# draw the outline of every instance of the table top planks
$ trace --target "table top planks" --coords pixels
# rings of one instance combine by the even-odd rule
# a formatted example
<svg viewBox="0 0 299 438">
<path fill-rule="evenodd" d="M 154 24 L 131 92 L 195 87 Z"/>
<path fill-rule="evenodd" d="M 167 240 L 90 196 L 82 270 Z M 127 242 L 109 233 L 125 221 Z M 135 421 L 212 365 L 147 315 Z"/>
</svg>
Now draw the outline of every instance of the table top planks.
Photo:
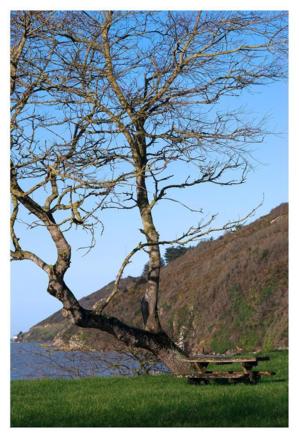
<svg viewBox="0 0 299 438">
<path fill-rule="evenodd" d="M 185 362 L 196 363 L 208 363 L 220 365 L 223 364 L 244 363 L 256 364 L 260 361 L 267 361 L 270 359 L 267 355 L 263 357 L 257 357 L 239 358 L 234 358 L 212 357 L 200 357 L 194 358 L 184 359 Z"/>
</svg>

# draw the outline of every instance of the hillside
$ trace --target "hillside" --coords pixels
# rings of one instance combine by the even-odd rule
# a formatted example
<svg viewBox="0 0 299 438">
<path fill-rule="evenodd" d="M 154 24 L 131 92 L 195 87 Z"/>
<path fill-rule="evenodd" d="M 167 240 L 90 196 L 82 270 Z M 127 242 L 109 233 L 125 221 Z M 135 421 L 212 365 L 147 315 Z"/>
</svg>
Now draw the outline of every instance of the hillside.
<svg viewBox="0 0 299 438">
<path fill-rule="evenodd" d="M 288 204 L 281 204 L 267 215 L 246 226 L 225 235 L 216 240 L 201 243 L 164 267 L 161 276 L 161 293 L 159 309 L 164 330 L 191 353 L 264 350 L 287 347 L 288 343 Z M 51 341 L 63 348 L 74 348 L 81 347 L 111 350 L 119 347 L 111 336 L 92 329 L 79 329 L 63 319 L 59 311 L 48 318 L 31 328 L 24 338 L 28 341 L 35 340 Z M 139 307 L 145 284 L 142 278 L 129 277 L 122 280 L 120 295 L 106 307 L 106 313 L 120 318 L 126 322 L 142 327 L 141 317 Z M 113 282 L 79 301 L 89 309 L 112 290 Z"/>
</svg>

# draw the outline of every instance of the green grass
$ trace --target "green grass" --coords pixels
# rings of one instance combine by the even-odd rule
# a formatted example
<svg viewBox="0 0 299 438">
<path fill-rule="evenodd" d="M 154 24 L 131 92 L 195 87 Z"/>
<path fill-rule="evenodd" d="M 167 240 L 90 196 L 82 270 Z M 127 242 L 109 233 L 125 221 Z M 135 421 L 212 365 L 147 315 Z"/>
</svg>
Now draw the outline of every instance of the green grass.
<svg viewBox="0 0 299 438">
<path fill-rule="evenodd" d="M 74 380 L 49 380 L 13 381 L 11 389 L 12 417 L 11 423 L 13 427 L 179 427 L 288 427 L 288 372 L 286 352 L 272 352 L 270 362 L 261 362 L 259 369 L 270 369 L 277 372 L 275 376 L 263 378 L 258 385 L 234 384 L 215 384 L 195 386 L 187 384 L 185 379 L 179 379 L 168 375 L 130 378 L 89 378 Z"/>
</svg>

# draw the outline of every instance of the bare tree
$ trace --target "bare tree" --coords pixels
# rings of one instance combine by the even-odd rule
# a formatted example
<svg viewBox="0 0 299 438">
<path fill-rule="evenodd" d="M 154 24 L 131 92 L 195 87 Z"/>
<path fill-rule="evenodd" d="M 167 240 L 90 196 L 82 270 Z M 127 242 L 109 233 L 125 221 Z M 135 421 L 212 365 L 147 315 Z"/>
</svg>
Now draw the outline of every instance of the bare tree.
<svg viewBox="0 0 299 438">
<path fill-rule="evenodd" d="M 180 203 L 175 194 L 177 190 L 207 183 L 228 186 L 245 182 L 250 165 L 249 144 L 263 141 L 265 133 L 262 125 L 242 116 L 240 110 L 226 111 L 218 104 L 227 96 L 238 96 L 245 90 L 281 79 L 285 74 L 287 43 L 287 16 L 281 12 L 173 12 L 169 11 L 159 12 L 57 12 L 13 12 L 12 19 L 11 90 L 12 94 L 12 162 L 11 179 L 13 208 L 11 222 L 12 226 L 13 260 L 30 259 L 46 272 L 49 278 L 48 291 L 63 303 L 63 314 L 79 326 L 96 328 L 109 332 L 128 345 L 147 349 L 156 355 L 174 372 L 188 372 L 190 366 L 183 361 L 184 353 L 165 333 L 159 318 L 158 304 L 161 260 L 160 247 L 164 244 L 184 244 L 201 238 L 217 228 L 213 226 L 213 216 L 186 230 L 177 238 L 168 240 L 160 237 L 153 218 L 153 208 L 163 200 Z M 94 227 L 100 220 L 100 211 L 104 208 L 138 209 L 142 224 L 142 239 L 125 259 L 118 273 L 112 294 L 92 310 L 83 309 L 63 279 L 71 261 L 71 249 L 64 232 L 70 227 L 82 227 L 92 233 L 91 247 L 94 243 Z M 117 296 L 119 281 L 130 259 L 140 250 L 148 252 L 149 266 L 145 293 L 142 302 L 145 329 L 130 326 L 106 314 L 110 302 Z M 56 247 L 57 257 L 54 264 L 49 264 L 34 253 L 22 248 L 15 231 L 20 205 L 28 214 L 28 227 L 42 226 L 47 229 Z M 237 224 L 246 221 L 247 217 L 225 224 L 221 229 L 234 229 Z"/>
</svg>

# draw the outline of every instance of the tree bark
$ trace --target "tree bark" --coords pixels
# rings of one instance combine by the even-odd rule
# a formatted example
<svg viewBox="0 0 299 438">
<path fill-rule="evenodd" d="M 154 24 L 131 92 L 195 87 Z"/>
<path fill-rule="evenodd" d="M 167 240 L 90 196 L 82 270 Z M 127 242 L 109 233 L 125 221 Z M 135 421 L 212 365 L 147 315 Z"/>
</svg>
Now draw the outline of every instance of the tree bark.
<svg viewBox="0 0 299 438">
<path fill-rule="evenodd" d="M 142 348 L 151 352 L 175 375 L 189 375 L 194 373 L 194 365 L 184 361 L 187 359 L 187 355 L 169 338 L 167 334 L 161 331 L 158 333 L 154 333 L 134 327 L 126 325 L 116 318 L 103 315 L 95 315 L 92 311 L 84 310 L 84 317 L 75 323 L 81 327 L 96 328 L 109 333 L 125 344 L 132 347 Z"/>
<path fill-rule="evenodd" d="M 161 326 L 158 313 L 158 303 L 160 278 L 161 258 L 159 242 L 159 235 L 154 224 L 151 205 L 148 196 L 148 190 L 146 184 L 147 160 L 147 148 L 144 129 L 144 120 L 141 118 L 135 121 L 136 132 L 133 143 L 131 141 L 131 148 L 135 166 L 136 174 L 136 184 L 137 204 L 142 222 L 143 226 L 143 231 L 149 244 L 149 265 L 146 290 L 143 299 L 143 308 L 148 309 L 145 315 L 143 311 L 145 329 L 151 332 L 156 333 L 162 332 Z"/>
<path fill-rule="evenodd" d="M 160 272 L 161 260 L 160 249 L 158 244 L 159 236 L 155 228 L 151 213 L 148 206 L 146 208 L 140 210 L 144 230 L 147 240 L 147 242 L 151 244 L 149 247 L 149 266 L 146 290 L 144 297 L 144 301 L 146 302 L 148 311 L 146 316 L 145 329 L 155 333 L 162 331 L 158 314 L 158 300 L 159 294 Z"/>
<path fill-rule="evenodd" d="M 49 277 L 48 292 L 62 302 L 63 306 L 63 316 L 68 318 L 76 325 L 83 328 L 94 328 L 108 333 L 114 336 L 115 338 L 129 346 L 137 348 L 142 348 L 149 351 L 155 355 L 160 361 L 164 363 L 171 372 L 178 375 L 190 375 L 194 369 L 194 365 L 184 361 L 187 357 L 185 353 L 171 340 L 165 332 L 155 333 L 125 324 L 117 318 L 97 313 L 93 310 L 89 310 L 82 307 L 64 281 L 59 275 L 52 273 Z"/>
<path fill-rule="evenodd" d="M 137 163 L 139 168 L 136 178 L 137 196 L 137 202 L 143 226 L 143 231 L 149 244 L 149 265 L 146 291 L 143 299 L 146 304 L 147 309 L 147 313 L 145 316 L 145 326 L 146 330 L 156 333 L 162 331 L 158 314 L 158 301 L 160 277 L 161 257 L 159 243 L 159 235 L 155 227 L 152 216 L 150 204 L 148 198 L 145 176 L 145 170 L 146 162 Z"/>
</svg>

